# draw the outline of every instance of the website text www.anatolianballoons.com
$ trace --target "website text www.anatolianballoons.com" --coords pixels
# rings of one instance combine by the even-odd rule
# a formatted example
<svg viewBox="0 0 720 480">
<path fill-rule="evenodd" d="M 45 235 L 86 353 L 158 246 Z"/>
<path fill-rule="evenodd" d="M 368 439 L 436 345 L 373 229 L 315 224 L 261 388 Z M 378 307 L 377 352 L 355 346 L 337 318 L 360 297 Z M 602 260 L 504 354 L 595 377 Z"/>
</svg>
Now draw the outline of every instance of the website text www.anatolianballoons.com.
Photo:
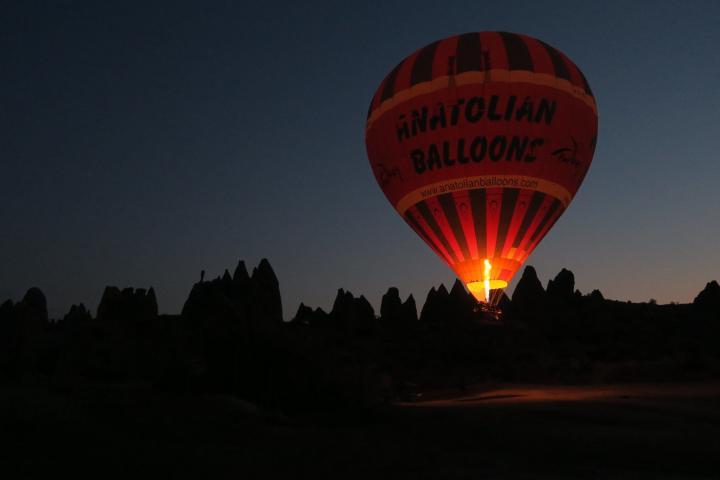
<svg viewBox="0 0 720 480">
<path fill-rule="evenodd" d="M 478 188 L 524 188 L 534 190 L 538 188 L 538 181 L 533 179 L 518 177 L 491 176 L 491 177 L 460 179 L 436 184 L 428 188 L 420 190 L 421 198 L 426 198 L 445 193 L 461 190 L 466 190 Z"/>
</svg>

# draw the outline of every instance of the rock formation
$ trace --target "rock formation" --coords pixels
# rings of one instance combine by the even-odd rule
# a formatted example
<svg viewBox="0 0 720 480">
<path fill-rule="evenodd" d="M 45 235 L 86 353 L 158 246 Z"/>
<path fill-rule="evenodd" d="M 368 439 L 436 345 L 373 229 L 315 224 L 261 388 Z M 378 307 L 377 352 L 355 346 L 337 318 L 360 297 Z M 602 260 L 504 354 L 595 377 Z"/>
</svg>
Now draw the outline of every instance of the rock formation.
<svg viewBox="0 0 720 480">
<path fill-rule="evenodd" d="M 546 293 L 541 284 L 537 276 L 535 269 L 531 266 L 527 266 L 524 270 L 522 276 L 515 289 L 512 296 L 512 310 L 519 312 L 530 312 L 535 309 L 541 308 L 545 299 Z"/>
<path fill-rule="evenodd" d="M 556 275 L 554 280 L 549 280 L 546 292 L 548 297 L 554 300 L 568 302 L 573 298 L 575 282 L 574 275 L 571 271 L 564 268 Z"/>
<path fill-rule="evenodd" d="M 708 282 L 705 287 L 696 297 L 692 303 L 697 307 L 708 312 L 720 313 L 720 286 L 717 281 Z"/>
</svg>

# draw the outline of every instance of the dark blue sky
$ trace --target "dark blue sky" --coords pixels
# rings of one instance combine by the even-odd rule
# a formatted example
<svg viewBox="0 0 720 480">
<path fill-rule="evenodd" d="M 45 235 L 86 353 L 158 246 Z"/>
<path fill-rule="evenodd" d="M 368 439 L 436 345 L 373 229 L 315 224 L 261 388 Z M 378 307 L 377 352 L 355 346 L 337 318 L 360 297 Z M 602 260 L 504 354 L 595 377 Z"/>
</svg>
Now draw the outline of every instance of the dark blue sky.
<svg viewBox="0 0 720 480">
<path fill-rule="evenodd" d="M 711 279 L 720 277 L 720 156 L 720 2 L 508 2 L 259 2 L 57 2 L 5 2 L 0 19 L 0 298 L 20 298 L 28 287 L 39 286 L 47 294 L 52 315 L 60 315 L 78 301 L 94 309 L 105 285 L 156 287 L 162 312 L 177 313 L 202 268 L 211 278 L 243 257 L 251 266 L 267 256 L 279 276 L 287 319 L 293 315 L 300 301 L 328 309 L 339 286 L 364 294 L 376 305 L 391 284 L 423 300 L 429 286 L 453 281 L 452 273 L 400 219 L 375 183 L 366 158 L 363 127 L 370 97 L 386 73 L 404 56 L 433 40 L 466 31 L 507 30 L 537 36 L 566 53 L 584 72 L 597 98 L 600 118 L 599 142 L 591 170 L 572 205 L 529 259 L 544 282 L 563 267 L 571 268 L 583 293 L 598 287 L 608 298 L 688 302 Z"/>
</svg>

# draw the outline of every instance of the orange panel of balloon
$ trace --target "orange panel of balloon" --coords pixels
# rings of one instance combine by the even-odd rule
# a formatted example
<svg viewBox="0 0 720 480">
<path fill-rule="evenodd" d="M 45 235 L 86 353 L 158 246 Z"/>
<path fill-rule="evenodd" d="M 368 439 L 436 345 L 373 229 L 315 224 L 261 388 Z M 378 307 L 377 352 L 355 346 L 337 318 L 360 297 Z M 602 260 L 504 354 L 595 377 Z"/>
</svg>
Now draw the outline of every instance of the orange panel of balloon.
<svg viewBox="0 0 720 480">
<path fill-rule="evenodd" d="M 595 98 L 582 72 L 566 55 L 540 40 L 523 35 L 504 32 L 465 33 L 431 43 L 402 60 L 383 80 L 370 103 L 366 126 L 366 149 L 376 180 L 394 208 L 439 257 L 449 265 L 478 301 L 492 303 L 499 299 L 500 293 L 573 199 L 590 166 L 596 144 L 598 119 Z"/>
</svg>

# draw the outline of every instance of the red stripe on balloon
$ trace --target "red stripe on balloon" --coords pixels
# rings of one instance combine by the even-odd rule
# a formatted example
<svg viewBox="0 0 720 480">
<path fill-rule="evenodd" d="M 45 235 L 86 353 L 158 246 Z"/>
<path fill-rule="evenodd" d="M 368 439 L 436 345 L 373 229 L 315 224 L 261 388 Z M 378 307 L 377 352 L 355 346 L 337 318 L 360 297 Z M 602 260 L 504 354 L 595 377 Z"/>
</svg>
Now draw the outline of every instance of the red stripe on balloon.
<svg viewBox="0 0 720 480">
<path fill-rule="evenodd" d="M 486 191 L 481 189 L 469 190 L 469 195 L 475 233 L 478 259 L 487 258 L 487 224 L 486 220 L 487 214 L 487 198 Z"/>
<path fill-rule="evenodd" d="M 522 222 L 520 226 L 519 230 L 516 234 L 514 242 L 512 246 L 515 248 L 520 248 L 521 243 L 528 231 L 540 208 L 543 201 L 546 197 L 546 195 L 540 192 L 534 192 L 532 196 Z"/>
<path fill-rule="evenodd" d="M 546 47 L 534 38 L 523 36 L 523 38 L 533 60 L 534 72 L 556 76 L 557 74 L 555 67 Z"/>
<path fill-rule="evenodd" d="M 450 246 L 429 210 L 424 202 L 418 202 L 413 208 L 414 214 L 416 219 L 428 237 L 432 239 L 432 240 L 440 251 L 445 259 L 451 266 L 458 262 L 453 255 Z"/>
<path fill-rule="evenodd" d="M 502 257 L 509 258 L 509 252 L 515 242 L 516 236 L 517 235 L 524 218 L 534 192 L 527 190 L 521 190 L 517 199 L 511 221 L 502 250 Z"/>
<path fill-rule="evenodd" d="M 457 37 L 452 37 L 439 42 L 436 50 L 433 62 L 433 78 L 444 76 L 451 74 L 457 73 Z"/>
<path fill-rule="evenodd" d="M 471 258 L 467 239 L 464 231 L 461 222 L 455 199 L 452 193 L 446 193 L 436 197 L 442 208 L 442 212 L 447 220 L 452 233 L 458 244 L 462 253 L 463 259 L 468 260 Z"/>
<path fill-rule="evenodd" d="M 495 257 L 502 257 L 502 251 L 505 244 L 519 194 L 519 190 L 514 188 L 504 188 L 502 194 L 502 202 L 496 242 L 495 247 Z"/>
<path fill-rule="evenodd" d="M 538 211 L 523 240 L 522 247 L 526 252 L 530 253 L 529 247 L 534 241 L 536 234 L 550 211 L 555 202 L 554 198 L 550 196 L 546 196 L 541 207 Z"/>
<path fill-rule="evenodd" d="M 475 229 L 471 203 L 469 193 L 467 190 L 453 193 L 455 204 L 457 208 L 460 223 L 466 239 L 470 257 L 474 259 L 480 258 L 478 252 L 478 242 Z"/>
<path fill-rule="evenodd" d="M 503 189 L 499 188 L 486 189 L 486 254 L 488 258 L 493 257 L 496 249 L 497 237 L 499 226 L 500 217 L 502 205 L 502 195 Z"/>
<path fill-rule="evenodd" d="M 480 36 L 483 52 L 488 52 L 489 61 L 489 65 L 485 65 L 485 69 L 502 69 L 507 70 L 509 67 L 507 55 L 503 41 L 498 32 L 481 32 Z"/>
<path fill-rule="evenodd" d="M 425 201 L 437 224 L 450 247 L 454 256 L 454 258 L 461 262 L 465 260 L 462 249 L 448 218 L 447 218 L 439 201 L 438 197 L 432 197 Z"/>
<path fill-rule="evenodd" d="M 552 63 L 555 75 L 560 78 L 568 80 L 572 80 L 571 79 L 567 63 L 564 58 L 560 54 L 560 52 L 551 46 L 540 40 L 536 40 L 545 50 Z"/>
</svg>

